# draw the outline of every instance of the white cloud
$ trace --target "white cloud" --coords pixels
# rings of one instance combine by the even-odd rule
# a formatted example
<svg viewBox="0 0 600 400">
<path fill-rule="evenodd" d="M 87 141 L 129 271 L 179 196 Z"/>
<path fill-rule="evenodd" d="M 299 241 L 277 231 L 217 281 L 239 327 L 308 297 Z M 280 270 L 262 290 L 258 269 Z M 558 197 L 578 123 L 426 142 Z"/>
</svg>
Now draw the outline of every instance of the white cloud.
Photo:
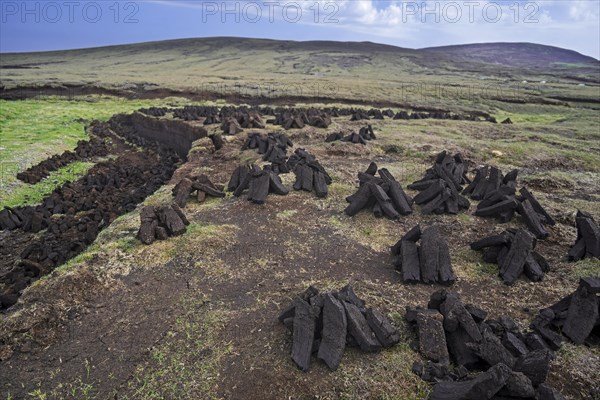
<svg viewBox="0 0 600 400">
<path fill-rule="evenodd" d="M 580 1 L 582 0 L 574 1 L 573 0 L 569 2 L 569 15 L 573 20 L 578 21 L 594 21 L 598 23 L 600 16 L 600 2 L 596 1 Z"/>
<path fill-rule="evenodd" d="M 269 18 L 265 8 L 265 1 L 275 1 L 279 3 L 274 15 L 276 21 L 273 25 L 273 38 L 277 37 L 278 24 L 290 23 L 282 15 L 282 7 L 302 7 L 302 19 L 295 23 L 321 28 L 331 28 L 323 32 L 330 34 L 333 27 L 339 35 L 328 35 L 328 39 L 343 37 L 353 40 L 365 40 L 380 41 L 404 47 L 427 47 L 437 45 L 494 41 L 513 41 L 534 42 L 570 48 L 598 57 L 600 49 L 600 1 L 573 0 L 569 1 L 540 0 L 529 2 L 506 2 L 486 0 L 473 1 L 461 0 L 414 0 L 309 0 L 246 0 L 242 1 L 218 0 L 210 3 L 232 9 L 237 4 L 255 3 L 263 6 L 262 23 Z M 202 2 L 152 0 L 157 5 L 203 9 Z M 324 23 L 327 16 L 334 19 L 338 23 Z M 252 13 L 254 9 L 249 7 L 248 12 Z M 315 18 L 315 9 L 320 11 Z"/>
</svg>

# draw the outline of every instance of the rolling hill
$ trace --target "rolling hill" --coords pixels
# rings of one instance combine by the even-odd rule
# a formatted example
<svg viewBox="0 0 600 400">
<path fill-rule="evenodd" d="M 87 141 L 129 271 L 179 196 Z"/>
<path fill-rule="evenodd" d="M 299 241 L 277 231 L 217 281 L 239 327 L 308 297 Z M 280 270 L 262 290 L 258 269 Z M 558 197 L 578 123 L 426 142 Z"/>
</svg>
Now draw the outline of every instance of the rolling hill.
<svg viewBox="0 0 600 400">
<path fill-rule="evenodd" d="M 239 92 L 245 97 L 317 97 L 371 101 L 419 102 L 419 98 L 432 93 L 438 84 L 457 87 L 519 84 L 524 81 L 549 83 L 545 89 L 570 90 L 582 83 L 595 86 L 600 84 L 600 61 L 569 50 L 529 43 L 496 43 L 450 46 L 415 50 L 368 42 L 308 41 L 304 42 L 226 37 L 185 39 L 74 50 L 33 53 L 3 53 L 0 62 L 0 84 L 6 89 L 34 85 L 47 87 L 64 85 L 105 88 L 117 90 L 155 91 L 164 89 L 191 92 Z M 577 93 L 566 93 L 569 98 L 591 97 L 584 89 L 577 89 Z M 540 87 L 525 87 L 525 91 L 534 96 L 540 95 Z M 414 90 L 419 84 L 426 89 Z M 461 102 L 463 96 L 459 94 L 456 101 Z"/>
</svg>

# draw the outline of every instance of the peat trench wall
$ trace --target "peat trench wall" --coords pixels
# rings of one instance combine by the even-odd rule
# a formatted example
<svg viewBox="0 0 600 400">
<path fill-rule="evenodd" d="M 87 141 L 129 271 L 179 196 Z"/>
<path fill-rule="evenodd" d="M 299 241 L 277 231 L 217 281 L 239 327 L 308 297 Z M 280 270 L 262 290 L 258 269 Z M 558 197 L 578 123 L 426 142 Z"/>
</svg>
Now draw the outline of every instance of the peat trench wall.
<svg viewBox="0 0 600 400">
<path fill-rule="evenodd" d="M 192 127 L 180 121 L 158 121 L 152 118 L 136 113 L 129 115 L 116 115 L 106 123 L 95 122 L 89 127 L 90 142 L 110 139 L 109 154 L 115 158 L 99 162 L 89 170 L 87 174 L 74 182 L 67 182 L 45 198 L 40 205 L 6 208 L 0 212 L 0 310 L 4 312 L 16 303 L 23 290 L 40 278 L 83 251 L 95 240 L 99 233 L 121 215 L 131 211 L 147 197 L 169 181 L 177 168 L 186 159 L 194 141 L 207 136 L 207 131 L 200 127 Z"/>
</svg>

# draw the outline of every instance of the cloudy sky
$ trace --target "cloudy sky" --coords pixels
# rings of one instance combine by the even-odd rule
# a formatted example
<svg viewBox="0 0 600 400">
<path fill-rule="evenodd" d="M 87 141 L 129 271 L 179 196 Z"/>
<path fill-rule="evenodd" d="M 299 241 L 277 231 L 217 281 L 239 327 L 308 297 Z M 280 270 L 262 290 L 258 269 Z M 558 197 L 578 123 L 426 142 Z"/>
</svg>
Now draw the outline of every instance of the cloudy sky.
<svg viewBox="0 0 600 400">
<path fill-rule="evenodd" d="M 532 42 L 572 49 L 595 58 L 600 58 L 600 0 L 547 0 L 535 1 L 513 0 L 466 0 L 418 1 L 396 0 L 278 0 L 208 1 L 158 0 L 136 1 L 20 1 L 1 0 L 0 5 L 0 52 L 12 52 L 65 49 L 180 38 L 219 36 L 235 36 L 300 40 L 370 41 L 412 48 L 417 48 L 455 44 L 490 42 Z"/>
</svg>

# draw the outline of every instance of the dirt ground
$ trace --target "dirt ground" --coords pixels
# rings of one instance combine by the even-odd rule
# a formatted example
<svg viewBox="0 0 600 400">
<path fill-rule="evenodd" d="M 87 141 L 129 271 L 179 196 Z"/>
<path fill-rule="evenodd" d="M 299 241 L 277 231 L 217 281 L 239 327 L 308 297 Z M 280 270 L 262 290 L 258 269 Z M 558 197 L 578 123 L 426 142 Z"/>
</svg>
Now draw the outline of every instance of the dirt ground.
<svg viewBox="0 0 600 400">
<path fill-rule="evenodd" d="M 141 206 L 116 220 L 85 253 L 26 290 L 15 310 L 0 319 L 0 396 L 13 399 L 35 398 L 44 399 L 155 399 L 426 399 L 430 387 L 411 372 L 412 363 L 422 358 L 410 347 L 416 336 L 403 319 L 406 306 L 424 305 L 439 285 L 402 285 L 388 250 L 414 224 L 439 224 L 449 243 L 457 280 L 452 289 L 460 293 L 464 301 L 476 304 L 493 316 L 510 315 L 525 329 L 538 311 L 576 289 L 579 276 L 600 273 L 598 261 L 570 264 L 564 257 L 575 238 L 574 209 L 555 188 L 536 181 L 539 186 L 529 186 L 557 217 L 558 225 L 549 228 L 550 238 L 537 244 L 539 251 L 550 261 L 551 270 L 543 281 L 535 284 L 523 279 L 508 287 L 499 280 L 496 267 L 482 262 L 480 254 L 467 248 L 470 242 L 511 226 L 523 226 L 518 219 L 505 225 L 471 215 L 472 209 L 455 216 L 424 216 L 418 211 L 397 221 L 378 219 L 366 211 L 352 218 L 344 216 L 345 198 L 357 188 L 356 173 L 365 170 L 371 160 L 389 169 L 404 186 L 421 176 L 440 150 L 460 151 L 477 164 L 485 161 L 461 142 L 450 138 L 432 139 L 426 147 L 419 145 L 414 132 L 392 120 L 375 127 L 379 139 L 366 146 L 323 142 L 331 130 L 308 129 L 288 131 L 295 145 L 311 151 L 334 177 L 327 199 L 317 199 L 313 194 L 293 191 L 287 196 L 270 195 L 262 207 L 238 198 L 211 199 L 202 205 L 191 199 L 184 211 L 191 223 L 185 235 L 144 247 L 135 238 Z M 373 355 L 347 348 L 339 371 L 331 372 L 314 357 L 311 371 L 302 374 L 290 360 L 291 336 L 276 315 L 300 292 L 311 284 L 326 290 L 338 289 L 351 282 L 360 297 L 392 318 L 402 336 L 401 344 Z M 556 355 L 548 381 L 571 399 L 593 399 L 600 395 L 600 349 L 566 344 Z M 204 140 L 191 151 L 189 161 L 176 172 L 171 182 L 143 202 L 156 205 L 170 200 L 171 187 L 187 172 L 206 173 L 214 182 L 225 184 L 238 163 L 260 160 L 255 151 L 238 152 L 250 129 L 235 137 L 226 137 L 225 148 L 213 153 Z M 590 188 L 577 180 L 569 190 L 578 204 L 597 214 L 600 188 L 597 178 Z M 477 139 L 487 143 L 502 129 L 489 124 L 462 122 L 447 129 L 470 129 L 482 136 Z M 357 128 L 364 124 L 342 119 L 333 128 Z M 401 143 L 406 149 L 392 152 L 390 145 Z M 281 176 L 289 187 L 293 181 L 293 174 Z M 511 162 L 500 161 L 506 173 Z"/>
</svg>

